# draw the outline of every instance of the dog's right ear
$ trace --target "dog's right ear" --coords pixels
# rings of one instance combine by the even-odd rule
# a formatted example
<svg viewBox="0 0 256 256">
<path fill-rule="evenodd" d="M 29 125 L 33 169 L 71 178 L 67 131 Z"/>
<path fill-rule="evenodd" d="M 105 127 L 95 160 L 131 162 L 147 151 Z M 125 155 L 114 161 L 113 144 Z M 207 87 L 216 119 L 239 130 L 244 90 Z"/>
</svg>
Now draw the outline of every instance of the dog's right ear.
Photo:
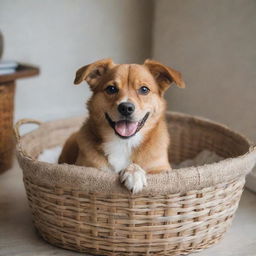
<svg viewBox="0 0 256 256">
<path fill-rule="evenodd" d="M 114 66 L 112 59 L 103 59 L 98 61 L 82 67 L 81 68 L 77 70 L 76 75 L 74 82 L 75 85 L 79 84 L 83 81 L 85 80 L 90 86 L 92 90 L 97 86 L 99 78 L 103 75 L 110 69 Z"/>
</svg>

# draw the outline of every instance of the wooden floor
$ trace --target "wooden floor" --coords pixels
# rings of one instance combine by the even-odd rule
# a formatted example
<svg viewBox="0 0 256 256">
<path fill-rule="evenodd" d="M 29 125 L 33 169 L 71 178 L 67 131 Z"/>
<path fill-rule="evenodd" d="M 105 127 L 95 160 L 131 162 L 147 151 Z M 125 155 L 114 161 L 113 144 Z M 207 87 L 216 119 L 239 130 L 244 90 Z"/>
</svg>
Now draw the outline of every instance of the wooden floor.
<svg viewBox="0 0 256 256">
<path fill-rule="evenodd" d="M 0 256 L 30 256 L 34 255 L 38 256 L 45 255 L 49 256 L 53 255 L 57 256 L 60 255 L 64 256 L 67 255 L 71 256 L 76 255 L 86 255 L 83 254 L 72 252 L 52 246 L 41 239 L 33 227 L 31 217 L 27 203 L 25 192 L 22 181 L 22 172 L 15 161 L 14 167 L 0 176 Z M 192 255 L 203 256 L 256 256 L 256 194 L 249 191 L 245 190 L 235 219 L 233 225 L 222 241 L 218 244 L 208 249 Z"/>
</svg>

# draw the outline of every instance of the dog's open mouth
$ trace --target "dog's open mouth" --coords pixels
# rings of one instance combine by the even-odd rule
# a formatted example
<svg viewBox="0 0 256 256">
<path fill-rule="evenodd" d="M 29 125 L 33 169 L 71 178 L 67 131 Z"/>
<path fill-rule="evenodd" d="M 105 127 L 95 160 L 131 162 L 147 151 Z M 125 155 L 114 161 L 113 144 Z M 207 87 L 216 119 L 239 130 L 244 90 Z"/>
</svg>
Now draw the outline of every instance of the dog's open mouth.
<svg viewBox="0 0 256 256">
<path fill-rule="evenodd" d="M 144 125 L 149 115 L 149 112 L 138 122 L 131 121 L 127 120 L 122 120 L 115 122 L 113 121 L 107 113 L 105 113 L 105 116 L 110 125 L 114 130 L 116 134 L 120 137 L 125 139 L 134 136 Z"/>
</svg>

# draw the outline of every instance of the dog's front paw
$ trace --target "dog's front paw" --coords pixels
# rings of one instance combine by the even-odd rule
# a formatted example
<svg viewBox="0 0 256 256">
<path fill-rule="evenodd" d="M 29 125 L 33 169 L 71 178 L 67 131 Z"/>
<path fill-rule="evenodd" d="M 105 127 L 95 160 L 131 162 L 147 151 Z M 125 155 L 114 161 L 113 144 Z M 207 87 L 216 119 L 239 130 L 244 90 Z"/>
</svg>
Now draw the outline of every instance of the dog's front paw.
<svg viewBox="0 0 256 256">
<path fill-rule="evenodd" d="M 129 166 L 120 173 L 120 181 L 133 193 L 137 193 L 141 191 L 147 184 L 146 175 L 146 173 L 139 165 L 135 164 L 130 164 Z"/>
</svg>

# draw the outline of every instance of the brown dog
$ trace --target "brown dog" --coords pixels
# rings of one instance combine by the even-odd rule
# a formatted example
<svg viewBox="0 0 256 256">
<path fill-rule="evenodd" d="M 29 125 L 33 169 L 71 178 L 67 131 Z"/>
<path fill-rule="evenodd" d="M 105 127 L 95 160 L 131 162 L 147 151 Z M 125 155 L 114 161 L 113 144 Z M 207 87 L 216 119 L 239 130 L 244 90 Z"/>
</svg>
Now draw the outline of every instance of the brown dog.
<svg viewBox="0 0 256 256">
<path fill-rule="evenodd" d="M 130 190 L 134 193 L 139 192 L 146 184 L 146 173 L 154 174 L 171 169 L 168 159 L 168 155 L 169 137 L 165 120 L 165 115 L 166 103 L 163 97 L 164 93 L 173 81 L 180 87 L 184 88 L 185 84 L 179 72 L 158 62 L 150 60 L 146 60 L 143 65 L 133 64 L 114 64 L 111 59 L 104 59 L 83 67 L 77 71 L 74 83 L 78 84 L 85 80 L 89 85 L 93 93 L 88 103 L 89 117 L 79 131 L 71 136 L 65 143 L 63 150 L 59 159 L 59 163 L 65 163 L 97 168 L 103 170 L 111 170 L 120 174 L 120 179 L 125 185 Z"/>
</svg>

